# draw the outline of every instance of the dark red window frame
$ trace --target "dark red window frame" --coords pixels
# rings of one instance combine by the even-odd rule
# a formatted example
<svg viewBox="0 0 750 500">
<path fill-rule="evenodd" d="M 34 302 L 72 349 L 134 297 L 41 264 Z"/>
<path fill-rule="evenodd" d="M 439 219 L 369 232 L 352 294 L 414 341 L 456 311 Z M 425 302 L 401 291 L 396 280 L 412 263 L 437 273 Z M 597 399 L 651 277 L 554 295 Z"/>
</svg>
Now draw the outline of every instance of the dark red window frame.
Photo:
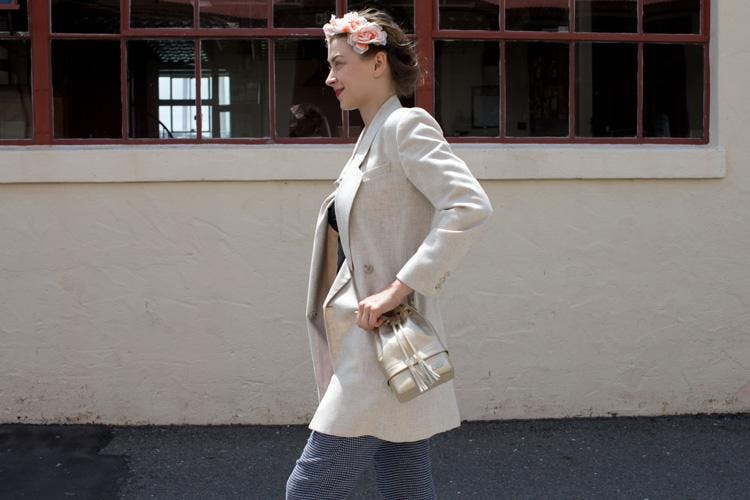
<svg viewBox="0 0 750 500">
<path fill-rule="evenodd" d="M 569 0 L 570 31 L 564 32 L 506 31 L 501 21 L 499 31 L 438 29 L 438 1 L 415 1 L 414 21 L 418 55 L 425 77 L 415 92 L 415 104 L 434 114 L 434 40 L 506 40 L 560 41 L 569 42 L 569 137 L 506 137 L 504 127 L 505 73 L 504 69 L 505 45 L 501 43 L 500 86 L 500 137 L 449 137 L 450 142 L 493 143 L 574 143 L 637 144 L 648 143 L 671 144 L 705 144 L 709 143 L 710 73 L 709 43 L 710 37 L 710 0 L 701 0 L 701 33 L 680 35 L 643 33 L 643 0 L 637 0 L 638 33 L 575 33 L 575 0 Z M 271 138 L 243 138 L 203 139 L 202 134 L 201 91 L 201 60 L 197 57 L 195 72 L 196 81 L 197 137 L 193 139 L 170 139 L 128 138 L 128 114 L 126 79 L 126 42 L 132 39 L 155 38 L 193 38 L 195 45 L 195 53 L 200 54 L 200 39 L 223 38 L 266 38 L 270 41 L 281 38 L 321 38 L 321 28 L 261 28 L 227 29 L 202 28 L 170 29 L 129 28 L 129 0 L 121 0 L 120 34 L 50 34 L 50 0 L 29 1 L 30 35 L 32 42 L 32 72 L 34 112 L 34 137 L 26 140 L 0 140 L 0 145 L 61 144 L 166 144 L 224 143 L 245 144 L 349 143 L 357 137 L 331 138 L 292 138 L 275 136 L 275 95 L 274 43 L 269 43 L 269 113 Z M 51 41 L 53 39 L 106 39 L 119 41 L 121 60 L 122 139 L 56 139 L 52 137 Z M 575 130 L 575 41 L 634 42 L 638 45 L 637 133 L 635 137 L 613 138 L 572 137 Z M 645 43 L 700 43 L 704 48 L 703 138 L 643 137 L 643 47 Z M 339 16 L 346 12 L 346 0 L 336 0 L 336 9 Z M 195 2 L 194 26 L 199 26 L 200 2 Z M 348 131 L 349 113 L 343 112 L 343 129 Z M 268 20 L 273 20 L 273 2 L 268 1 Z M 506 0 L 499 0 L 500 16 L 504 13 Z"/>
</svg>

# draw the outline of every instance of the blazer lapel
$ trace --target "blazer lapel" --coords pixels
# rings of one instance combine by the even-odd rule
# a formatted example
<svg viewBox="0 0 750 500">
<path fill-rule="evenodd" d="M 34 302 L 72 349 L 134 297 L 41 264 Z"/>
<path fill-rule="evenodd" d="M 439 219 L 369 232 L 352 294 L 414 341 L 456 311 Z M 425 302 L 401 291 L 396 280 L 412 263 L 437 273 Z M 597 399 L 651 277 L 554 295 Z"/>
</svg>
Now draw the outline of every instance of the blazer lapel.
<svg viewBox="0 0 750 500">
<path fill-rule="evenodd" d="M 393 95 L 386 100 L 376 113 L 368 127 L 360 135 L 361 139 L 355 147 L 354 153 L 337 180 L 340 183 L 336 197 L 335 207 L 337 223 L 342 244 L 350 272 L 353 271 L 353 266 L 349 238 L 350 211 L 362 178 L 362 172 L 359 167 L 365 158 L 376 135 L 388 116 L 395 110 L 402 106 L 397 96 Z"/>
</svg>

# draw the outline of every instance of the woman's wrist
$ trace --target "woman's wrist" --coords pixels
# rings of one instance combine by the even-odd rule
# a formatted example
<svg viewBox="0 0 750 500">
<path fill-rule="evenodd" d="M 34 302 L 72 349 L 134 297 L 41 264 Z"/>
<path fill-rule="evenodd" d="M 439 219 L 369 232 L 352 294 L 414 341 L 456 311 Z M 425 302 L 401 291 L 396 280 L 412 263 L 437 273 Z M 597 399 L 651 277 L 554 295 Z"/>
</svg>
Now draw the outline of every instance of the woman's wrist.
<svg viewBox="0 0 750 500">
<path fill-rule="evenodd" d="M 400 300 L 401 300 L 410 294 L 414 290 L 404 283 L 397 279 L 395 279 L 390 286 L 393 291 L 394 295 Z"/>
</svg>

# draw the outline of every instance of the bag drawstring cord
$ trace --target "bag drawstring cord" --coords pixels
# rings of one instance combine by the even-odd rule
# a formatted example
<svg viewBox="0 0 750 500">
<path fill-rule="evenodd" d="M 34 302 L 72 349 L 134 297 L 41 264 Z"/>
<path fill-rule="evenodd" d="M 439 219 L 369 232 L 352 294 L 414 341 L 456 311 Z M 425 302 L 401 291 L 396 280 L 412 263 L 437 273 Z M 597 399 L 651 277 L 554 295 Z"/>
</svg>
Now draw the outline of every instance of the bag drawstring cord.
<svg viewBox="0 0 750 500">
<path fill-rule="evenodd" d="M 420 391 L 423 392 L 429 389 L 429 385 L 440 379 L 440 375 L 422 358 L 414 347 L 410 339 L 405 335 L 400 314 L 390 322 L 393 328 L 394 334 L 404 356 L 404 360 L 408 367 L 412 376 Z M 408 354 L 406 343 L 411 350 L 413 354 Z M 415 366 L 413 360 L 416 360 L 417 366 Z M 417 370 L 418 366 L 421 370 Z"/>
</svg>

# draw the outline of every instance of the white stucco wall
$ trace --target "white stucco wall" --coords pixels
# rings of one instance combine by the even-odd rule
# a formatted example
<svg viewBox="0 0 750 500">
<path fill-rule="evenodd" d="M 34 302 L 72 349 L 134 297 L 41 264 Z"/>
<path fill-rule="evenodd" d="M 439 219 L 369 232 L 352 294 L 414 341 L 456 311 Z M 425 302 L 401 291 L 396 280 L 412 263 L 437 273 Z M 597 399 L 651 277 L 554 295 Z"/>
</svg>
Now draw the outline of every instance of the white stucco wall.
<svg viewBox="0 0 750 500">
<path fill-rule="evenodd" d="M 122 424 L 307 423 L 317 403 L 303 315 L 314 217 L 350 149 L 339 147 L 168 147 L 0 148 L 0 422 L 101 422 Z M 484 419 L 750 411 L 750 146 L 746 140 L 750 52 L 744 39 L 750 6 L 740 2 L 713 2 L 712 87 L 712 143 L 706 147 L 499 146 L 455 145 L 490 195 L 495 209 L 486 233 L 447 282 L 442 295 L 462 417 L 467 420 Z"/>
</svg>

